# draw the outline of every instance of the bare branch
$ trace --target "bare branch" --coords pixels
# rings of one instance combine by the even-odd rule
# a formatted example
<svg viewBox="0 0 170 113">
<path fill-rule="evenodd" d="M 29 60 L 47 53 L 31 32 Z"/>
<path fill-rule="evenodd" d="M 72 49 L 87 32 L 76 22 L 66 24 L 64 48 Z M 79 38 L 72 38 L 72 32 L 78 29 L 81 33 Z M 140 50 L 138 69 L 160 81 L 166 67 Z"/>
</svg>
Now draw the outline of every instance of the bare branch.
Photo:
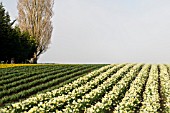
<svg viewBox="0 0 170 113">
<path fill-rule="evenodd" d="M 53 15 L 53 13 L 52 9 L 54 4 L 54 0 L 18 0 L 18 9 L 19 15 L 18 20 L 19 26 L 22 31 L 28 31 L 35 39 L 37 43 L 37 50 L 36 57 L 37 57 L 41 54 L 46 51 L 50 42 L 52 32 L 53 28 L 52 24 L 51 19 Z"/>
</svg>

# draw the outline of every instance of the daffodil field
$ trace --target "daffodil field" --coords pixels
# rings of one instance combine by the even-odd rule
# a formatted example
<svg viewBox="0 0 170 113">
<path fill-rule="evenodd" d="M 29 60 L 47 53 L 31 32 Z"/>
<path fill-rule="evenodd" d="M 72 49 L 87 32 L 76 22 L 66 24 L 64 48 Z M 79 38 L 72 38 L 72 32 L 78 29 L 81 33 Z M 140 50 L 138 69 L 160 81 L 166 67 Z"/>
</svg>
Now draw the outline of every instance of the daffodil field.
<svg viewBox="0 0 170 113">
<path fill-rule="evenodd" d="M 55 65 L 23 66 L 7 68 L 0 69 L 0 113 L 170 113 L 170 65 L 160 64 L 138 64 L 127 63 L 125 64 L 113 64 L 109 65 L 99 64 L 71 65 Z"/>
<path fill-rule="evenodd" d="M 12 103 L 21 99 L 23 100 L 24 99 L 35 94 L 42 92 L 50 91 L 70 82 L 90 72 L 103 66 L 105 65 L 40 65 L 38 66 L 21 66 L 5 68 L 0 68 L 0 107 L 5 105 L 9 103 Z"/>
</svg>

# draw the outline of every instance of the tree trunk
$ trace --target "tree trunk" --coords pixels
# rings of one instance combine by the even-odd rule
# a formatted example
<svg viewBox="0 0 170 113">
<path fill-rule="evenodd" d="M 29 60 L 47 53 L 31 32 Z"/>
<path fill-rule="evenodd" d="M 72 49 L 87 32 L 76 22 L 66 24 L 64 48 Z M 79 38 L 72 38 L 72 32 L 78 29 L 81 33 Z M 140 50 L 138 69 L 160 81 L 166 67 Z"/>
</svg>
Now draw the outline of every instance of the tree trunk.
<svg viewBox="0 0 170 113">
<path fill-rule="evenodd" d="M 37 58 L 31 58 L 30 63 L 33 64 L 37 64 Z"/>
<path fill-rule="evenodd" d="M 37 64 L 37 60 L 38 60 L 36 53 L 35 52 L 33 58 L 31 58 L 30 63 L 35 64 Z"/>
<path fill-rule="evenodd" d="M 15 63 L 15 59 L 13 58 L 11 58 L 11 64 L 14 64 Z"/>
</svg>

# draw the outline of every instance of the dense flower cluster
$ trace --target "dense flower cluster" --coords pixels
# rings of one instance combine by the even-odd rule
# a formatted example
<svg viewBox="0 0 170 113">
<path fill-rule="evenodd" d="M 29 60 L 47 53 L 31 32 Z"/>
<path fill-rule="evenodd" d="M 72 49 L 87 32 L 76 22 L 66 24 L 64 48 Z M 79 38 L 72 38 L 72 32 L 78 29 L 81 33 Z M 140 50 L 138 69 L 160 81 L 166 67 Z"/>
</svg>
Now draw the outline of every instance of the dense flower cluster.
<svg viewBox="0 0 170 113">
<path fill-rule="evenodd" d="M 146 113 L 150 112 L 154 113 L 158 112 L 158 111 L 160 108 L 159 97 L 160 99 L 158 91 L 158 70 L 157 65 L 152 65 L 149 75 L 148 81 L 147 81 L 145 89 L 143 96 L 142 108 L 141 106 L 140 111 L 142 113 Z"/>
<path fill-rule="evenodd" d="M 142 70 L 135 79 L 132 83 L 129 90 L 126 92 L 125 96 L 119 104 L 114 111 L 114 113 L 123 113 L 128 112 L 130 113 L 136 111 L 138 108 L 139 110 L 139 104 L 140 104 L 142 100 L 140 99 L 142 99 L 143 87 L 145 85 L 145 81 L 146 82 L 149 75 L 148 74 L 149 69 L 150 65 L 145 65 Z"/>
<path fill-rule="evenodd" d="M 104 95 L 104 97 L 103 97 L 101 102 L 97 102 L 93 107 L 92 105 L 89 109 L 88 107 L 86 112 L 90 113 L 93 112 L 91 113 L 96 113 L 105 112 L 105 110 L 110 110 L 110 108 L 118 104 L 119 100 L 118 98 L 120 95 L 120 94 L 125 92 L 127 87 L 128 87 L 130 82 L 136 77 L 138 72 L 140 68 L 138 67 L 141 67 L 141 64 L 139 64 L 135 66 L 134 65 L 133 69 L 131 69 L 129 73 L 128 73 L 116 84 L 114 85 L 116 86 L 113 86 L 112 90 Z M 144 68 L 140 71 L 143 72 L 143 70 L 146 68 Z"/>
<path fill-rule="evenodd" d="M 164 100 L 164 106 L 163 104 L 164 110 L 165 113 L 170 113 L 170 77 L 168 73 L 168 71 L 165 65 L 160 65 L 160 74 L 161 88 L 162 99 Z"/>
<path fill-rule="evenodd" d="M 125 75 L 124 74 L 129 71 L 131 66 L 133 65 L 131 64 L 129 65 L 127 65 L 119 70 L 119 71 L 106 80 L 101 84 L 96 87 L 98 88 L 96 88 L 82 96 L 82 99 L 77 99 L 77 101 L 75 101 L 71 104 L 68 104 L 63 111 L 67 113 L 74 112 L 75 112 L 79 113 L 81 110 L 84 111 L 86 106 L 90 106 L 91 104 L 92 103 L 99 98 L 100 98 L 100 96 L 106 93 L 108 89 L 110 89 L 115 85 L 119 78 L 123 77 L 123 76 L 127 76 L 127 74 Z M 133 74 L 135 74 L 133 72 L 135 72 L 136 72 L 136 70 L 142 65 L 137 65 L 135 66 L 134 66 L 132 70 L 134 70 L 130 72 Z M 102 77 L 106 77 L 109 75 L 107 74 L 106 74 Z M 89 112 L 91 112 L 91 108 L 90 111 L 86 111 Z"/>
</svg>

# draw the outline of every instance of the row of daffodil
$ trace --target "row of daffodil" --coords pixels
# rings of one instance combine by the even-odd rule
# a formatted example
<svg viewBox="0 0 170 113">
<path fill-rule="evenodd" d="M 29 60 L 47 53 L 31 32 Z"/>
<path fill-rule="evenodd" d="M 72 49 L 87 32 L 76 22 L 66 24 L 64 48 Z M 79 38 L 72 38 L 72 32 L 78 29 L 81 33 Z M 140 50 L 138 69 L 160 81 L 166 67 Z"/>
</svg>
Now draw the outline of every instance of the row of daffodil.
<svg viewBox="0 0 170 113">
<path fill-rule="evenodd" d="M 148 79 L 149 73 L 150 65 L 145 65 L 143 68 L 143 69 L 135 79 L 130 86 L 130 89 L 126 92 L 125 96 L 116 108 L 115 107 L 114 113 L 133 113 L 138 109 L 139 109 L 140 104 L 142 100 L 142 98 L 143 88 L 146 82 L 147 82 L 147 77 Z"/>
<path fill-rule="evenodd" d="M 65 109 L 63 109 L 63 112 L 66 113 L 72 113 L 72 112 L 76 113 L 80 113 L 81 111 L 85 111 L 86 113 L 85 108 L 86 108 L 97 101 L 98 101 L 98 99 L 102 98 L 102 96 L 114 86 L 122 77 L 126 78 L 128 74 L 125 73 L 128 73 L 130 70 L 131 75 L 134 76 L 135 76 L 135 75 L 138 70 L 142 65 L 143 64 L 140 64 L 136 65 L 132 68 L 131 69 L 128 65 L 118 71 L 112 76 L 106 80 L 101 84 L 97 86 L 98 87 L 94 89 L 82 96 L 81 99 L 78 99 L 74 101 L 66 106 L 65 105 Z"/>
<path fill-rule="evenodd" d="M 92 90 L 103 82 L 108 78 L 111 76 L 113 76 L 112 73 L 116 70 L 117 70 L 118 67 L 122 67 L 122 63 L 121 65 L 116 66 L 110 69 L 105 72 L 100 74 L 100 75 L 86 83 L 87 84 L 81 85 L 82 86 L 76 88 L 72 91 L 67 94 L 63 94 L 63 95 L 52 98 L 50 100 L 46 101 L 44 101 L 41 105 L 40 104 L 36 110 L 34 109 L 36 111 L 40 112 L 46 110 L 44 111 L 52 112 L 56 112 L 57 109 L 57 112 L 62 109 L 64 108 L 64 106 L 72 103 L 72 101 L 77 100 L 79 98 L 80 98 L 88 92 Z M 123 71 L 127 70 L 135 64 L 129 64 L 119 70 L 122 70 L 121 72 L 125 72 Z M 119 72 L 121 71 L 117 71 Z M 72 112 L 71 110 L 70 112 Z"/>
<path fill-rule="evenodd" d="M 168 72 L 167 67 L 165 65 L 161 65 L 159 66 L 160 68 L 160 82 L 161 80 L 160 84 L 161 82 L 160 86 L 161 84 L 161 89 L 162 99 L 164 102 L 163 101 L 164 105 L 163 106 L 164 108 L 162 112 L 166 113 L 170 113 L 170 76 Z"/>
<path fill-rule="evenodd" d="M 124 96 L 122 95 L 126 92 L 127 88 L 131 85 L 130 84 L 135 78 L 138 74 L 140 70 L 140 73 L 144 73 L 142 72 L 146 70 L 147 69 L 141 67 L 144 65 L 141 64 L 139 64 L 135 66 L 134 65 L 133 69 L 129 70 L 131 71 L 125 75 L 120 81 L 115 84 L 111 90 L 107 93 L 105 93 L 105 94 L 101 100 L 102 101 L 98 101 L 95 105 L 93 105 L 88 108 L 87 108 L 85 112 L 90 113 L 98 113 L 110 111 L 111 109 L 112 108 L 118 104 L 120 100 L 119 99 L 120 96 Z M 142 68 L 142 70 L 140 69 Z"/>
<path fill-rule="evenodd" d="M 0 64 L 0 68 L 6 68 L 10 67 L 23 66 L 33 66 L 44 65 L 42 64 Z"/>
<path fill-rule="evenodd" d="M 67 93 L 77 87 L 84 84 L 90 80 L 94 78 L 100 74 L 101 73 L 102 73 L 111 68 L 124 66 L 126 64 L 122 64 L 118 66 L 113 64 L 114 65 L 108 65 L 103 67 L 88 74 L 76 80 L 71 83 L 64 85 L 64 86 L 54 90 L 50 92 L 42 93 L 44 94 L 39 94 L 35 96 L 29 98 L 23 101 L 15 103 L 11 105 L 1 109 L 0 108 L 0 112 L 16 112 L 14 111 L 22 112 L 27 111 L 34 107 L 39 105 L 40 103 L 40 105 L 45 101 L 47 101 L 52 98 L 63 94 Z"/>
<path fill-rule="evenodd" d="M 143 113 L 157 113 L 160 108 L 159 92 L 158 91 L 158 76 L 159 78 L 158 71 L 158 66 L 156 65 L 152 65 L 149 75 L 148 81 L 147 81 L 145 89 L 143 96 L 143 100 L 142 105 L 140 109 L 140 112 Z"/>
</svg>

